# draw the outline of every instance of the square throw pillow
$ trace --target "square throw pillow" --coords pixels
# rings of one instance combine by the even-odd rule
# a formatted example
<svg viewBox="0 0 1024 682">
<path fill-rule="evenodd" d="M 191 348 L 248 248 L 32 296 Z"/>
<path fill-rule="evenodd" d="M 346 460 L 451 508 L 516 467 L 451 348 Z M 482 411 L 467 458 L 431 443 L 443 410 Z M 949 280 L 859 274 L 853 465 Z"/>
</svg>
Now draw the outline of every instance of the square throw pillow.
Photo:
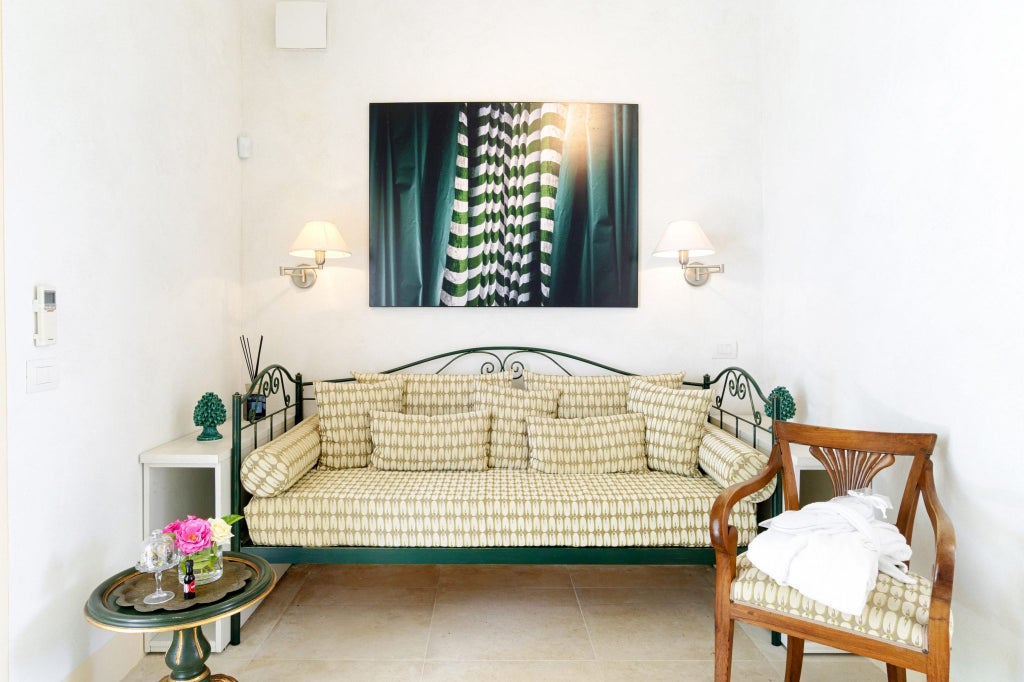
<svg viewBox="0 0 1024 682">
<path fill-rule="evenodd" d="M 640 378 L 634 378 L 628 392 L 627 407 L 630 412 L 643 415 L 646 421 L 646 441 L 647 463 L 649 469 L 688 476 L 700 476 L 697 469 L 699 448 L 710 406 L 712 392 L 708 390 L 686 390 L 669 388 L 653 384 Z"/>
<path fill-rule="evenodd" d="M 371 410 L 401 411 L 403 407 L 403 384 L 397 380 L 370 384 L 323 382 L 313 382 L 319 415 L 319 429 L 321 440 L 321 449 L 318 468 L 335 469 L 364 467 L 368 465 L 372 447 L 369 429 L 369 415 Z"/>
<path fill-rule="evenodd" d="M 514 372 L 506 371 L 497 373 L 464 375 L 456 374 L 388 374 L 352 372 L 358 383 L 372 383 L 390 379 L 403 380 L 405 389 L 404 407 L 401 411 L 407 414 L 426 415 L 441 415 L 469 411 L 472 407 L 473 390 L 479 381 L 489 384 L 511 386 Z"/>
<path fill-rule="evenodd" d="M 639 413 L 571 419 L 531 416 L 526 417 L 529 449 L 529 469 L 544 473 L 560 474 L 579 473 L 587 474 L 641 472 L 647 469 L 644 445 L 645 421 Z"/>
<path fill-rule="evenodd" d="M 557 417 L 566 419 L 627 413 L 626 399 L 632 377 L 624 375 L 586 376 L 551 375 L 539 374 L 526 370 L 524 374 L 525 386 L 528 390 L 558 390 L 560 394 Z M 681 388 L 684 376 L 684 372 L 643 377 L 648 381 L 656 384 L 674 388 Z"/>
<path fill-rule="evenodd" d="M 395 412 L 373 411 L 370 417 L 370 433 L 373 445 L 370 461 L 376 469 L 401 471 L 481 471 L 487 469 L 490 428 L 490 413 L 484 410 L 444 415 L 409 415 Z"/>
<path fill-rule="evenodd" d="M 537 390 L 531 391 L 500 385 L 491 385 L 481 382 L 476 385 L 473 395 L 473 409 L 487 409 L 491 415 L 491 433 L 489 466 L 493 468 L 528 469 L 529 457 L 526 428 L 526 418 L 531 415 L 552 417 L 556 415 L 559 393 L 555 390 Z"/>
</svg>

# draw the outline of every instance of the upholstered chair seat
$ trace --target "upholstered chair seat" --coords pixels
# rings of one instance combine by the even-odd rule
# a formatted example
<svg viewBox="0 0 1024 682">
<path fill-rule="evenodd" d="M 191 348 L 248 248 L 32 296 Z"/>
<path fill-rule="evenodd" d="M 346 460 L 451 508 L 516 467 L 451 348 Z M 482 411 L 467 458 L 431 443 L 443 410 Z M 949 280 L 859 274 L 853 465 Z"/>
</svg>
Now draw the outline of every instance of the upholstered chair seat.
<svg viewBox="0 0 1024 682">
<path fill-rule="evenodd" d="M 839 629 L 856 632 L 876 639 L 909 647 L 920 651 L 927 650 L 929 609 L 931 604 L 932 583 L 930 579 L 912 572 L 908 575 L 916 579 L 916 584 L 904 584 L 880 573 L 874 590 L 870 592 L 863 612 L 857 616 L 843 613 L 807 597 L 791 587 L 781 585 L 755 567 L 744 554 L 737 558 L 736 577 L 732 584 L 731 595 L 733 602 L 774 611 Z"/>
</svg>

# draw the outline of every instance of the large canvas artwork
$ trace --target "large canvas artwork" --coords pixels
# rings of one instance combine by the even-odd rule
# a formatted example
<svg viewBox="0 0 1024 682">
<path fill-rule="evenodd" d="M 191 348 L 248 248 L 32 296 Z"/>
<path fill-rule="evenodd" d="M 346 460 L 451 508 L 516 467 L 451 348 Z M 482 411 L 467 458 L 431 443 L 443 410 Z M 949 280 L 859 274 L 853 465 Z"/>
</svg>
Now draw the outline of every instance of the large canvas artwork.
<svg viewBox="0 0 1024 682">
<path fill-rule="evenodd" d="M 370 305 L 375 306 L 545 306 L 636 307 L 638 235 L 638 105 L 542 102 L 371 103 L 370 107 Z"/>
</svg>

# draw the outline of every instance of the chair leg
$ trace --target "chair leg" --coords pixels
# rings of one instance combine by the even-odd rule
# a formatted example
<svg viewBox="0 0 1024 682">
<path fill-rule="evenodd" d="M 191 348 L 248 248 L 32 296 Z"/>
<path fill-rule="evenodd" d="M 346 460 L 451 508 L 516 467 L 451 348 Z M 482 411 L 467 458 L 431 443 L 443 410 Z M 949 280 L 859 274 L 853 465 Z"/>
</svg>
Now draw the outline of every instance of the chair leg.
<svg viewBox="0 0 1024 682">
<path fill-rule="evenodd" d="M 728 610 L 723 614 L 720 609 L 716 609 L 715 620 L 715 682 L 730 682 L 735 622 L 729 617 Z"/>
<path fill-rule="evenodd" d="M 900 668 L 892 664 L 886 664 L 887 678 L 887 682 L 906 682 L 906 671 L 904 668 Z"/>
<path fill-rule="evenodd" d="M 949 661 L 948 656 L 944 657 L 933 655 L 928 658 L 926 677 L 927 682 L 949 682 Z"/>
<path fill-rule="evenodd" d="M 804 650 L 804 640 L 796 638 L 791 635 L 787 637 L 787 650 L 785 680 L 787 682 L 799 682 L 801 675 Z"/>
</svg>

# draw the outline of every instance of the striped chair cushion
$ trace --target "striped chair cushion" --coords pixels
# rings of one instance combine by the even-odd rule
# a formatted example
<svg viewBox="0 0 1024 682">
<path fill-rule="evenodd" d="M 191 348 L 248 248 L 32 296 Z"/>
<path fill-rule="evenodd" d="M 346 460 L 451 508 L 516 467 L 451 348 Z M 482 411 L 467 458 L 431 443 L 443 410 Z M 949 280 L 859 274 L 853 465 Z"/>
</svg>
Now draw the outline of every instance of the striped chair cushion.
<svg viewBox="0 0 1024 682">
<path fill-rule="evenodd" d="M 473 408 L 488 410 L 491 415 L 491 437 L 489 459 L 489 466 L 493 468 L 526 469 L 529 462 L 526 419 L 530 415 L 555 417 L 559 393 L 553 390 L 539 390 L 529 391 L 511 387 L 478 383 L 473 395 Z"/>
<path fill-rule="evenodd" d="M 315 466 L 320 455 L 321 443 L 319 431 L 319 417 L 314 415 L 294 426 L 282 436 L 251 452 L 242 462 L 240 473 L 242 486 L 255 497 L 272 497 L 286 490 Z"/>
<path fill-rule="evenodd" d="M 707 419 L 711 398 L 711 390 L 680 390 L 656 385 L 638 378 L 633 380 L 628 393 L 627 406 L 630 412 L 644 416 L 646 424 L 646 444 L 647 466 L 653 470 L 689 476 L 697 476 L 698 450 L 704 431 L 703 426 Z"/>
<path fill-rule="evenodd" d="M 449 414 L 472 410 L 473 390 L 479 382 L 491 384 L 511 386 L 514 374 L 510 371 L 496 373 L 463 375 L 455 374 L 389 374 L 352 372 L 358 383 L 374 383 L 390 379 L 394 379 L 404 382 L 404 408 L 400 410 L 407 414 L 424 415 L 434 415 Z"/>
<path fill-rule="evenodd" d="M 244 510 L 253 541 L 258 544 L 298 546 L 451 547 L 569 546 L 606 547 L 645 546 L 710 546 L 709 512 L 722 487 L 709 478 L 691 478 L 657 472 L 609 475 L 573 474 L 558 475 L 497 468 L 478 472 L 400 472 L 369 469 L 313 470 L 276 498 L 253 498 Z M 742 501 L 734 508 L 729 522 L 738 528 L 739 544 L 746 545 L 754 536 L 756 522 L 754 506 Z"/>
<path fill-rule="evenodd" d="M 724 488 L 750 479 L 762 470 L 767 463 L 769 455 L 751 446 L 719 428 L 705 422 L 703 436 L 700 442 L 698 453 L 698 463 L 701 469 Z M 768 485 L 744 499 L 754 503 L 760 502 L 769 498 L 775 489 L 776 482 L 774 478 Z"/>
<path fill-rule="evenodd" d="M 373 448 L 370 460 L 373 467 L 384 470 L 407 471 L 479 471 L 487 468 L 490 433 L 490 413 L 484 410 L 445 415 L 409 415 L 396 412 L 372 411 L 370 417 L 370 432 Z"/>
<path fill-rule="evenodd" d="M 529 448 L 529 469 L 547 474 L 594 474 L 644 471 L 646 467 L 644 447 L 644 417 L 636 413 L 572 419 L 531 416 L 526 417 Z"/>
<path fill-rule="evenodd" d="M 733 601 L 773 610 L 842 629 L 850 630 L 892 643 L 896 643 L 920 650 L 927 649 L 928 619 L 933 581 L 911 572 L 917 581 L 917 585 L 906 585 L 880 573 L 874 590 L 869 594 L 867 603 L 862 613 L 856 616 L 840 612 L 808 598 L 792 587 L 780 585 L 750 563 L 745 553 L 737 557 L 737 572 L 731 590 Z"/>
<path fill-rule="evenodd" d="M 523 374 L 527 390 L 558 390 L 560 393 L 557 417 L 565 419 L 623 414 L 627 412 L 626 402 L 631 376 L 575 376 L 538 374 L 527 370 Z M 667 387 L 680 388 L 684 377 L 684 372 L 668 374 L 654 375 L 644 377 L 647 381 Z"/>
<path fill-rule="evenodd" d="M 372 448 L 369 427 L 369 414 L 371 410 L 401 411 L 403 404 L 403 386 L 401 381 L 389 381 L 372 384 L 313 382 L 318 407 L 321 450 L 318 467 L 336 469 L 367 466 Z"/>
</svg>

